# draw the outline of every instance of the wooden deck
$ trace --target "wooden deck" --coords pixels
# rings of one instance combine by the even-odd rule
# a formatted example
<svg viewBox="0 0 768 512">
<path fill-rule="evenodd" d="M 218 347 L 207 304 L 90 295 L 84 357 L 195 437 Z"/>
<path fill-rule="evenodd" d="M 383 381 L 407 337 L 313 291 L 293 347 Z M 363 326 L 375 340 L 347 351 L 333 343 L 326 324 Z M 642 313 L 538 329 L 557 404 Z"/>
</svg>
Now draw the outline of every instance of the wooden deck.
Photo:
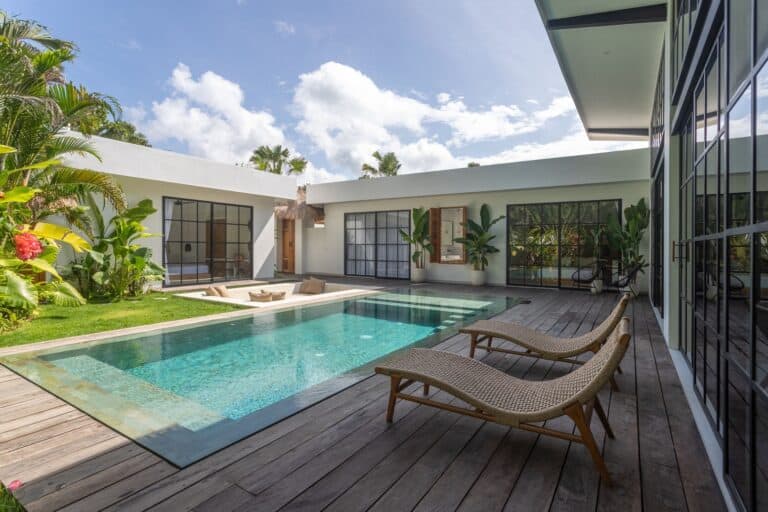
<svg viewBox="0 0 768 512">
<path fill-rule="evenodd" d="M 718 511 L 726 509 L 670 357 L 646 298 L 634 301 L 634 338 L 617 379 L 621 391 L 605 390 L 602 398 L 617 439 L 605 440 L 597 418 L 593 422 L 615 485 L 601 483 L 585 447 L 401 401 L 392 426 L 383 420 L 388 381 L 376 375 L 308 409 L 184 469 L 178 469 L 0 366 L 0 481 L 23 480 L 24 486 L 16 493 L 29 510 L 182 510 L 211 511 L 244 510 L 417 511 L 664 510 Z M 496 293 L 507 293 L 532 299 L 505 312 L 499 318 L 521 322 L 550 333 L 568 336 L 588 331 L 609 312 L 617 297 L 613 294 L 591 297 L 588 293 L 531 289 L 496 289 Z M 569 370 L 568 366 L 495 353 L 482 355 L 484 361 L 520 378 L 549 379 Z M 465 354 L 468 350 L 467 336 L 454 336 L 439 348 Z M 550 422 L 552 427 L 573 428 L 566 418 Z"/>
</svg>

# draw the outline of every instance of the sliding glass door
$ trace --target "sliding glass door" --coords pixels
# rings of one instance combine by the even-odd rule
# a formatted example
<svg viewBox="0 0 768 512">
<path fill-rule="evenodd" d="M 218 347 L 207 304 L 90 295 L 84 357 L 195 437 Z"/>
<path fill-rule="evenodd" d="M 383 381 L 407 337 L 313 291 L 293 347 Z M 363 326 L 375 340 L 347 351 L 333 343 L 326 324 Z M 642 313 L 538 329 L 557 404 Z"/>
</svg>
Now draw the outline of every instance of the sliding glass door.
<svg viewBox="0 0 768 512">
<path fill-rule="evenodd" d="M 410 216 L 407 210 L 357 213 L 349 213 L 345 215 L 345 261 L 344 266 L 346 275 L 385 278 L 410 279 L 410 245 L 402 240 L 399 232 L 400 228 L 410 233 Z"/>
<path fill-rule="evenodd" d="M 166 269 L 165 286 L 171 286 L 200 284 L 253 278 L 252 252 L 252 207 L 166 197 L 163 201 L 163 263 Z"/>
<path fill-rule="evenodd" d="M 575 288 L 589 288 L 593 277 L 599 274 L 604 281 L 610 281 L 611 275 L 618 271 L 618 257 L 609 249 L 604 232 L 610 219 L 620 222 L 621 200 L 570 202 L 512 205 L 507 205 L 507 283 L 511 285 Z"/>
</svg>

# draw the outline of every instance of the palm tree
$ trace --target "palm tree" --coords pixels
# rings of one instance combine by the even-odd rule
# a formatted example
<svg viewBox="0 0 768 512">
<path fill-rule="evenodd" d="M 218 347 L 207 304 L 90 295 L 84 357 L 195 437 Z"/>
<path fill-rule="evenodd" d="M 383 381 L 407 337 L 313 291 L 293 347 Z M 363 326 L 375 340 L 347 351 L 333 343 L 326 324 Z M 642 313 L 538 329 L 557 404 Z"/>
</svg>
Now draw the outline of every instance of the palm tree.
<svg viewBox="0 0 768 512">
<path fill-rule="evenodd" d="M 308 162 L 304 157 L 297 157 L 291 158 L 289 149 L 279 145 L 271 147 L 267 145 L 263 145 L 255 149 L 249 161 L 256 168 L 260 170 L 275 174 L 302 174 L 305 170 Z"/>
<path fill-rule="evenodd" d="M 151 147 L 151 145 L 145 135 L 137 130 L 136 126 L 126 121 L 120 120 L 118 121 L 108 121 L 96 132 L 99 136 L 129 143 Z"/>
<path fill-rule="evenodd" d="M 398 171 L 402 165 L 399 161 L 394 152 L 385 153 L 383 157 L 379 151 L 375 151 L 372 155 L 377 162 L 377 166 L 374 167 L 366 163 L 363 164 L 361 169 L 364 177 L 370 177 L 393 176 L 397 175 Z"/>
<path fill-rule="evenodd" d="M 119 106 L 113 98 L 89 91 L 82 87 L 63 80 L 63 65 L 74 58 L 74 44 L 53 38 L 45 29 L 33 22 L 11 18 L 0 11 L 0 144 L 16 148 L 16 152 L 0 155 L 0 180 L 8 186 L 28 186 L 42 189 L 42 193 L 29 204 L 28 221 L 37 220 L 58 212 L 72 219 L 76 216 L 86 195 L 92 192 L 100 195 L 116 209 L 121 210 L 125 207 L 125 196 L 112 179 L 101 173 L 86 169 L 72 169 L 59 163 L 68 154 L 88 154 L 98 158 L 98 154 L 87 139 L 66 134 L 67 127 L 74 125 L 98 112 L 119 113 Z"/>
</svg>

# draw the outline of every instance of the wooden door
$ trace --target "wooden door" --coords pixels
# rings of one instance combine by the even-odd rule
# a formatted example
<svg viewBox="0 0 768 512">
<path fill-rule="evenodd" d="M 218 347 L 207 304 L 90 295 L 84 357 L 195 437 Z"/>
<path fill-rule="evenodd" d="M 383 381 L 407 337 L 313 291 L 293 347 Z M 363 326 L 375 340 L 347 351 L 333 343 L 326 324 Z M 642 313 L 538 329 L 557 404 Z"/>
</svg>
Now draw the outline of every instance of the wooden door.
<svg viewBox="0 0 768 512">
<path fill-rule="evenodd" d="M 281 271 L 292 274 L 295 273 L 295 220 L 282 219 L 282 226 L 281 238 L 282 242 L 282 262 Z"/>
</svg>

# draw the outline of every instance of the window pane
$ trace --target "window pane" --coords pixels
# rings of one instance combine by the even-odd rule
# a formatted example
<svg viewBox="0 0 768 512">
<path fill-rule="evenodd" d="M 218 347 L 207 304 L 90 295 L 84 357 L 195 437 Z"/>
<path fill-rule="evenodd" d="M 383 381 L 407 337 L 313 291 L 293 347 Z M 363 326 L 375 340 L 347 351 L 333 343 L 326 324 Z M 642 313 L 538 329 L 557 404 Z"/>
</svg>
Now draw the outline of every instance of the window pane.
<svg viewBox="0 0 768 512">
<path fill-rule="evenodd" d="M 695 114 L 695 156 L 697 157 L 702 154 L 705 144 L 705 123 L 704 121 L 706 116 L 705 97 L 705 88 L 703 83 L 702 83 L 696 93 Z"/>
<path fill-rule="evenodd" d="M 768 0 L 757 0 L 756 5 L 757 27 L 757 43 L 756 60 L 759 60 L 759 58 L 768 47 Z"/>
<path fill-rule="evenodd" d="M 718 113 L 719 109 L 718 102 L 718 65 L 717 60 L 713 58 L 710 64 L 707 72 L 706 85 L 706 142 L 708 143 L 712 141 L 716 135 L 718 130 Z"/>
<path fill-rule="evenodd" d="M 755 206 L 756 222 L 768 221 L 768 64 L 765 64 L 757 76 L 756 115 L 756 134 L 755 138 L 756 150 L 756 189 Z M 766 8 L 768 8 L 768 0 L 766 0 Z M 768 17 L 765 22 L 768 23 Z"/>
<path fill-rule="evenodd" d="M 768 233 L 764 232 L 756 234 L 756 270 L 759 286 L 757 292 L 757 303 L 754 310 L 755 338 L 757 349 L 755 353 L 755 368 L 756 380 L 762 389 L 768 392 Z M 734 272 L 735 276 L 740 278 L 741 282 L 746 283 L 741 296 L 748 296 L 750 274 L 742 269 L 741 273 Z M 744 300 L 745 305 L 749 304 L 748 300 Z M 744 256 L 748 254 L 747 250 L 743 252 Z M 744 318 L 749 318 L 743 315 L 741 325 Z M 738 329 L 737 325 L 734 329 Z"/>
<path fill-rule="evenodd" d="M 733 480 L 737 490 L 744 501 L 748 503 L 749 448 L 748 437 L 750 382 L 736 366 L 728 364 L 728 382 L 727 386 L 728 398 L 727 433 L 729 449 L 726 464 L 726 471 Z"/>
<path fill-rule="evenodd" d="M 729 141 L 728 151 L 729 167 L 728 171 L 729 191 L 732 203 L 729 213 L 729 226 L 740 226 L 746 224 L 749 218 L 749 196 L 751 175 L 751 90 L 747 89 L 742 95 L 729 113 L 728 132 Z"/>
<path fill-rule="evenodd" d="M 733 0 L 727 3 L 730 7 L 729 18 L 730 18 L 729 35 L 729 90 L 732 97 L 748 73 L 751 66 L 750 52 L 751 40 L 751 0 Z"/>
</svg>

